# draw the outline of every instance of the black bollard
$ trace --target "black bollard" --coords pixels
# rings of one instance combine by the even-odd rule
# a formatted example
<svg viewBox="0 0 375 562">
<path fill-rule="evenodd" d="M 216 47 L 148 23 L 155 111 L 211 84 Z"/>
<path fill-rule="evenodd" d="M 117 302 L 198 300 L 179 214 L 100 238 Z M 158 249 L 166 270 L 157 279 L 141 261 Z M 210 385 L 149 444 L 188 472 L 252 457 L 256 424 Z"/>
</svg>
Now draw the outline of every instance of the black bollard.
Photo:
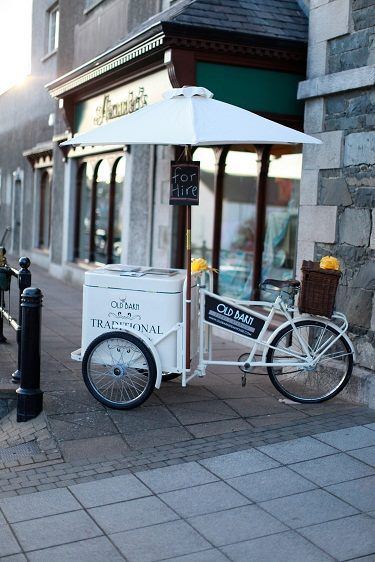
<svg viewBox="0 0 375 562">
<path fill-rule="evenodd" d="M 2 246 L 0 246 L 0 267 L 3 267 L 7 265 L 6 254 L 6 249 Z M 5 343 L 7 340 L 3 332 L 3 315 L 1 311 L 0 316 L 0 343 Z M 4 292 L 3 287 L 0 287 L 0 306 L 2 309 L 5 305 L 4 298 Z"/>
<path fill-rule="evenodd" d="M 21 341 L 22 319 L 22 307 L 21 303 L 22 295 L 23 291 L 31 285 L 31 273 L 28 268 L 30 267 L 30 261 L 28 257 L 20 257 L 19 262 L 20 269 L 18 272 L 19 301 L 18 328 L 16 332 L 17 341 L 18 345 L 18 361 L 17 370 L 12 373 L 12 383 L 19 384 L 21 379 L 21 375 L 20 371 L 21 365 Z"/>
<path fill-rule="evenodd" d="M 41 320 L 42 294 L 39 288 L 30 288 L 24 290 L 21 297 L 22 317 L 21 344 L 21 362 L 20 366 L 21 374 L 21 382 L 20 386 L 17 390 L 17 421 L 22 422 L 37 417 L 43 408 L 43 393 L 40 389 L 40 366 L 41 344 Z"/>
</svg>

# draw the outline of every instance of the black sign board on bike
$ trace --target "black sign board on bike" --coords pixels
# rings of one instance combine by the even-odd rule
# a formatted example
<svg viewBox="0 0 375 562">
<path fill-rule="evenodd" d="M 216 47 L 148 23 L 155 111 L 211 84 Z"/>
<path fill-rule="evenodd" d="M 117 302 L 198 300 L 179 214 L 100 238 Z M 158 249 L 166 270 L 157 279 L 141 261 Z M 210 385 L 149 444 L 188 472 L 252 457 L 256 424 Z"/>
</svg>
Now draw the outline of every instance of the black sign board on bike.
<svg viewBox="0 0 375 562">
<path fill-rule="evenodd" d="M 171 163 L 170 201 L 169 201 L 170 205 L 198 205 L 199 201 L 200 162 L 181 162 L 175 161 Z"/>
<path fill-rule="evenodd" d="M 232 332 L 254 339 L 258 337 L 265 323 L 263 319 L 257 317 L 247 310 L 236 306 L 211 295 L 207 294 L 205 298 L 205 309 L 204 320 L 210 324 L 221 327 Z"/>
</svg>

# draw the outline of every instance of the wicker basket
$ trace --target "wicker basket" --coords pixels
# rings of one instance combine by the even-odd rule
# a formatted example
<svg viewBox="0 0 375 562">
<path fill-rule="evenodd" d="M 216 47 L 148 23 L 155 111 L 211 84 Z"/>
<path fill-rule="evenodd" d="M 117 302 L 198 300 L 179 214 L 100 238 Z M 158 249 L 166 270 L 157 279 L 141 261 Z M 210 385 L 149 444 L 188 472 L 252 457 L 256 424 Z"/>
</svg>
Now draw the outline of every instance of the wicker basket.
<svg viewBox="0 0 375 562">
<path fill-rule="evenodd" d="M 300 313 L 306 313 L 323 316 L 330 318 L 333 313 L 337 288 L 341 272 L 334 270 L 326 270 L 320 268 L 319 262 L 308 261 L 304 260 L 302 264 L 302 284 L 298 304 Z"/>
</svg>

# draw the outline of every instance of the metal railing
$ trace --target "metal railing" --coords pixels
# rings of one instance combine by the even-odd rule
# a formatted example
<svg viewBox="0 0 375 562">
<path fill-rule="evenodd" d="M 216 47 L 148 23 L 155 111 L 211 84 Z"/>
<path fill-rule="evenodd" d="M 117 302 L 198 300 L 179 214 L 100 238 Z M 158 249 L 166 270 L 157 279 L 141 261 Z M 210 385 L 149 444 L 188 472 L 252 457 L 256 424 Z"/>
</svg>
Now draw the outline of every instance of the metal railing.
<svg viewBox="0 0 375 562">
<path fill-rule="evenodd" d="M 18 346 L 17 369 L 11 376 L 13 382 L 20 385 L 17 391 L 17 421 L 21 422 L 37 417 L 43 408 L 43 393 L 40 389 L 41 320 L 42 294 L 39 288 L 31 288 L 30 259 L 22 256 L 19 260 L 20 270 L 10 267 L 7 263 L 5 247 L 0 246 L 0 344 L 5 344 L 7 339 L 4 335 L 4 319 L 16 333 L 16 339 Z M 14 318 L 11 313 L 10 298 L 11 280 L 13 276 L 17 279 L 19 292 L 18 319 Z M 6 308 L 5 293 L 9 293 L 9 304 Z M 5 239 L 7 231 L 1 240 Z"/>
</svg>

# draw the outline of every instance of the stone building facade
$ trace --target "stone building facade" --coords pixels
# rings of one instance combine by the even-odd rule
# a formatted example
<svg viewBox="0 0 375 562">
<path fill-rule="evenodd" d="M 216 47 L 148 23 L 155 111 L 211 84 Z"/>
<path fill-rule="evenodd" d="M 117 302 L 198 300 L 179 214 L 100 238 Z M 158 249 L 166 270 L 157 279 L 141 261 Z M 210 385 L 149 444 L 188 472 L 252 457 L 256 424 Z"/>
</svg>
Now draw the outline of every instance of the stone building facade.
<svg viewBox="0 0 375 562">
<path fill-rule="evenodd" d="M 336 302 L 337 308 L 346 313 L 357 352 L 357 384 L 356 393 L 375 405 L 375 381 L 371 372 L 375 370 L 375 204 L 375 65 L 375 0 L 311 0 L 310 7 L 307 80 L 299 84 L 299 99 L 305 100 L 305 131 L 320 138 L 325 143 L 316 147 L 305 146 L 301 187 L 298 253 L 297 263 L 304 259 L 320 259 L 323 255 L 332 254 L 340 259 L 343 271 Z"/>
</svg>

